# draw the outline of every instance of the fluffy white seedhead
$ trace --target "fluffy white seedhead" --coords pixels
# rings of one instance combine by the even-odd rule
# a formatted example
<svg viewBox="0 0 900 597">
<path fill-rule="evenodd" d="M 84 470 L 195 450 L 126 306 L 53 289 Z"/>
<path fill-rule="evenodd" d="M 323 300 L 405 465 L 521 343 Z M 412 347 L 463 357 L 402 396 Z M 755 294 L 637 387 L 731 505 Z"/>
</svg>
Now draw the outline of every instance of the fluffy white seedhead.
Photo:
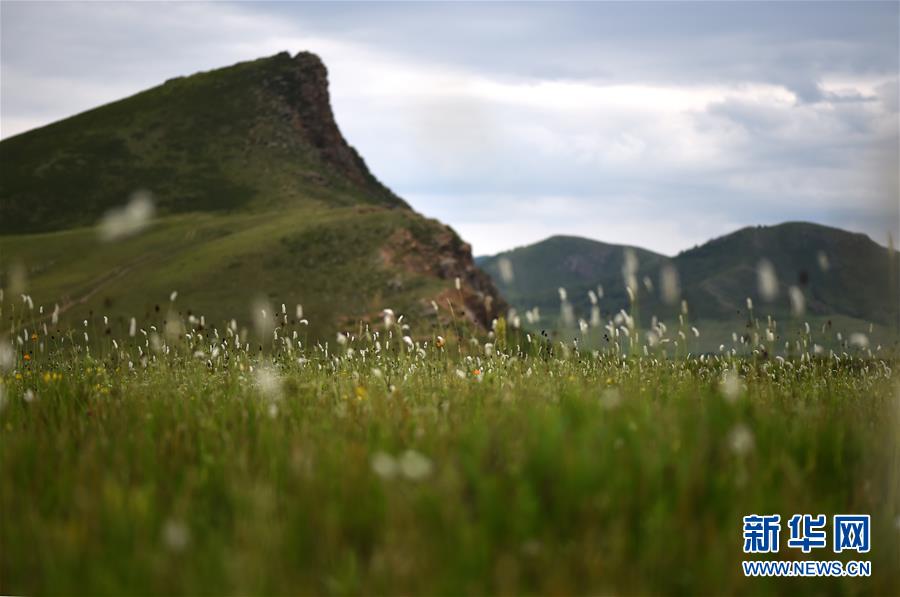
<svg viewBox="0 0 900 597">
<path fill-rule="evenodd" d="M 637 256 L 633 250 L 629 248 L 624 251 L 624 256 L 622 272 L 624 282 L 627 288 L 636 293 L 638 288 L 638 284 L 636 275 L 638 270 L 639 265 Z"/>
<path fill-rule="evenodd" d="M 857 332 L 857 333 L 851 333 L 848 339 L 850 344 L 855 347 L 862 349 L 868 348 L 869 344 L 869 339 L 866 334 Z"/>
<path fill-rule="evenodd" d="M 663 301 L 667 304 L 676 304 L 680 297 L 681 291 L 678 273 L 675 267 L 670 264 L 665 264 L 660 271 L 660 280 L 661 294 Z"/>
<path fill-rule="evenodd" d="M 802 291 L 796 286 L 791 286 L 789 289 L 789 295 L 792 314 L 796 317 L 802 317 L 805 313 L 805 298 Z"/>
<path fill-rule="evenodd" d="M 423 455 L 413 450 L 407 450 L 401 456 L 398 462 L 400 471 L 406 478 L 416 481 L 422 480 L 431 475 L 433 468 L 431 461 Z"/>
<path fill-rule="evenodd" d="M 738 373 L 734 370 L 730 370 L 725 373 L 720 381 L 719 388 L 727 402 L 733 403 L 737 401 L 743 393 L 744 389 L 743 383 Z"/>
<path fill-rule="evenodd" d="M 564 301 L 561 305 L 561 316 L 562 320 L 567 327 L 572 327 L 575 323 L 575 318 L 573 306 L 568 301 Z"/>
<path fill-rule="evenodd" d="M 139 191 L 133 194 L 125 206 L 110 210 L 104 215 L 99 224 L 98 231 L 101 240 L 109 242 L 118 240 L 132 236 L 143 230 L 151 223 L 155 211 L 155 207 L 152 196 L 148 191 Z"/>
<path fill-rule="evenodd" d="M 271 337 L 275 327 L 275 323 L 272 316 L 273 311 L 267 300 L 262 297 L 257 297 L 252 304 L 251 309 L 251 319 L 253 323 L 254 331 L 260 340 Z"/>
<path fill-rule="evenodd" d="M 281 398 L 281 390 L 282 386 L 281 377 L 275 368 L 268 365 L 263 365 L 256 368 L 254 372 L 254 381 L 255 385 L 261 394 L 265 397 L 274 400 Z"/>
<path fill-rule="evenodd" d="M 752 430 L 746 425 L 741 423 L 735 426 L 731 431 L 729 435 L 729 444 L 732 451 L 737 456 L 742 457 L 747 455 L 752 452 L 755 446 L 755 440 Z"/>
<path fill-rule="evenodd" d="M 12 369 L 14 363 L 15 355 L 14 351 L 7 338 L 0 337 L 0 373 Z"/>
<path fill-rule="evenodd" d="M 758 290 L 761 298 L 766 301 L 772 301 L 777 297 L 778 291 L 778 282 L 774 267 L 772 263 L 766 259 L 762 259 L 759 263 L 757 267 Z"/>
<path fill-rule="evenodd" d="M 498 269 L 500 277 L 503 283 L 508 284 L 512 283 L 514 279 L 514 273 L 512 263 L 507 257 L 501 257 L 498 261 Z"/>
<path fill-rule="evenodd" d="M 182 521 L 174 519 L 170 519 L 165 522 L 162 531 L 162 539 L 166 548 L 174 552 L 182 552 L 188 547 L 191 539 L 190 530 Z"/>
<path fill-rule="evenodd" d="M 382 478 L 389 479 L 393 478 L 398 474 L 399 466 L 395 458 L 389 454 L 382 451 L 378 451 L 372 456 L 370 464 L 372 469 L 375 474 Z"/>
</svg>

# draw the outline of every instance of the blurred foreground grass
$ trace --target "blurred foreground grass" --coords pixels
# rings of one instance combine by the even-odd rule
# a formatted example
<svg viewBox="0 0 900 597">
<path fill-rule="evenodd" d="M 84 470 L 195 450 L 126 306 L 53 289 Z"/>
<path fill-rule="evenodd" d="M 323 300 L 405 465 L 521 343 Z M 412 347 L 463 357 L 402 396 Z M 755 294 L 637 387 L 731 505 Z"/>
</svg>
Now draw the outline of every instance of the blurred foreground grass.
<svg viewBox="0 0 900 597">
<path fill-rule="evenodd" d="M 900 509 L 898 505 L 898 378 L 889 361 L 851 357 L 774 361 L 726 356 L 674 361 L 601 355 L 533 355 L 493 349 L 491 356 L 459 356 L 456 347 L 410 346 L 399 340 L 362 346 L 352 340 L 335 354 L 322 347 L 306 355 L 205 354 L 187 349 L 138 361 L 133 347 L 92 357 L 84 354 L 21 360 L 0 379 L 3 407 L 0 413 L 0 594 L 446 594 L 479 593 L 625 594 L 900 593 Z M 871 578 L 745 579 L 742 574 L 742 516 L 753 513 L 826 513 L 867 513 L 872 515 L 872 551 L 873 572 Z M 801 551 L 786 548 L 786 525 L 777 559 L 805 559 Z M 829 545 L 812 559 L 855 559 L 833 554 Z"/>
</svg>

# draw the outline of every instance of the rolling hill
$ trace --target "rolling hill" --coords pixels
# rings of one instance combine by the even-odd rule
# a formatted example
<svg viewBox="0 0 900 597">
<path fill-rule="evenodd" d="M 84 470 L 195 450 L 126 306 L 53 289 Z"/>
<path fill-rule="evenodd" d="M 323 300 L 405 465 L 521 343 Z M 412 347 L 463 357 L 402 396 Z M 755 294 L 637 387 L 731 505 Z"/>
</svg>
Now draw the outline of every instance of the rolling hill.
<svg viewBox="0 0 900 597">
<path fill-rule="evenodd" d="M 178 290 L 177 311 L 205 316 L 209 321 L 250 318 L 252 304 L 303 304 L 313 336 L 330 337 L 336 329 L 359 319 L 373 319 L 386 306 L 434 321 L 432 299 L 445 308 L 451 300 L 461 316 L 483 326 L 505 305 L 488 277 L 473 264 L 470 247 L 450 228 L 420 215 L 378 181 L 341 134 L 330 107 L 326 67 L 316 55 L 303 51 L 292 57 L 287 53 L 167 81 L 158 87 L 0 142 L 0 280 L 8 290 L 24 279 L 25 289 L 47 314 L 57 303 L 65 321 L 105 315 L 120 320 L 133 316 L 151 318 L 168 309 L 169 293 Z M 103 238 L 98 223 L 127 204 L 136 194 L 152 197 L 152 217 L 143 221 L 138 234 L 117 234 L 115 242 Z M 461 278 L 461 291 L 454 289 L 454 278 Z"/>
<path fill-rule="evenodd" d="M 756 315 L 770 315 L 786 323 L 801 320 L 853 330 L 866 330 L 870 323 L 877 338 L 894 338 L 898 324 L 900 259 L 864 235 L 810 223 L 791 222 L 773 226 L 748 227 L 715 239 L 670 258 L 649 251 L 580 238 L 556 236 L 525 247 L 476 260 L 519 312 L 539 307 L 544 327 L 559 327 L 560 302 L 557 287 L 564 287 L 577 316 L 588 320 L 591 304 L 587 293 L 601 285 L 604 291 L 599 303 L 605 318 L 630 304 L 623 279 L 624 253 L 630 249 L 637 260 L 638 308 L 646 320 L 651 314 L 672 322 L 681 310 L 680 300 L 667 302 L 662 299 L 662 271 L 672 267 L 677 274 L 680 299 L 687 301 L 691 320 L 706 322 L 716 333 L 715 343 L 748 320 L 747 297 L 754 301 Z M 774 276 L 773 295 L 761 296 L 759 278 L 760 262 L 770 262 Z M 802 296 L 803 317 L 795 313 L 789 296 Z"/>
</svg>

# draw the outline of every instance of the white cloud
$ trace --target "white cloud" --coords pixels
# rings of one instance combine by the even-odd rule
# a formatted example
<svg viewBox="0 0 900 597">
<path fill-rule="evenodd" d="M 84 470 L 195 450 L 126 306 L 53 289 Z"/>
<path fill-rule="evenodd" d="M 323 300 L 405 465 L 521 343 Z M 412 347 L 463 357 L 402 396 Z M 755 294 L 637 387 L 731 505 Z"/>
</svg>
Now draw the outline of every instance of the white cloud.
<svg viewBox="0 0 900 597">
<path fill-rule="evenodd" d="M 378 177 L 423 212 L 452 224 L 484 254 L 561 232 L 641 245 L 670 254 L 741 225 L 803 219 L 855 227 L 881 239 L 897 221 L 897 84 L 896 33 L 884 28 L 879 6 L 868 11 L 789 6 L 804 17 L 788 21 L 764 5 L 717 6 L 665 7 L 653 13 L 627 5 L 508 6 L 456 5 L 369 6 L 174 4 L 161 11 L 153 4 L 5 5 L 2 26 L 2 136 L 7 136 L 138 91 L 172 77 L 288 50 L 310 49 L 321 55 L 329 69 L 333 103 L 338 123 Z M 586 18 L 596 12 L 618 19 Z"/>
</svg>

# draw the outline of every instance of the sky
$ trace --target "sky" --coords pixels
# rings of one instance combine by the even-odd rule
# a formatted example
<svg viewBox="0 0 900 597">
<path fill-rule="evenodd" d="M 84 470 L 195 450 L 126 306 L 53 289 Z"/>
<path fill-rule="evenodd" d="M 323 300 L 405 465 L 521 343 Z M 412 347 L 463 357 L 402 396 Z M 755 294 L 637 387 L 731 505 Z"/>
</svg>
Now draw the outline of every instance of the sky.
<svg viewBox="0 0 900 597">
<path fill-rule="evenodd" d="M 866 233 L 882 244 L 900 235 L 900 100 L 900 3 L 833 2 L 361 3 L 4 2 L 0 2 L 0 137 L 4 138 L 157 85 L 170 78 L 286 51 L 308 50 L 319 54 L 328 66 L 333 108 L 343 134 L 360 152 L 374 174 L 418 211 L 452 225 L 480 256 L 564 234 L 639 246 L 671 255 L 744 226 L 806 220 Z"/>
</svg>

